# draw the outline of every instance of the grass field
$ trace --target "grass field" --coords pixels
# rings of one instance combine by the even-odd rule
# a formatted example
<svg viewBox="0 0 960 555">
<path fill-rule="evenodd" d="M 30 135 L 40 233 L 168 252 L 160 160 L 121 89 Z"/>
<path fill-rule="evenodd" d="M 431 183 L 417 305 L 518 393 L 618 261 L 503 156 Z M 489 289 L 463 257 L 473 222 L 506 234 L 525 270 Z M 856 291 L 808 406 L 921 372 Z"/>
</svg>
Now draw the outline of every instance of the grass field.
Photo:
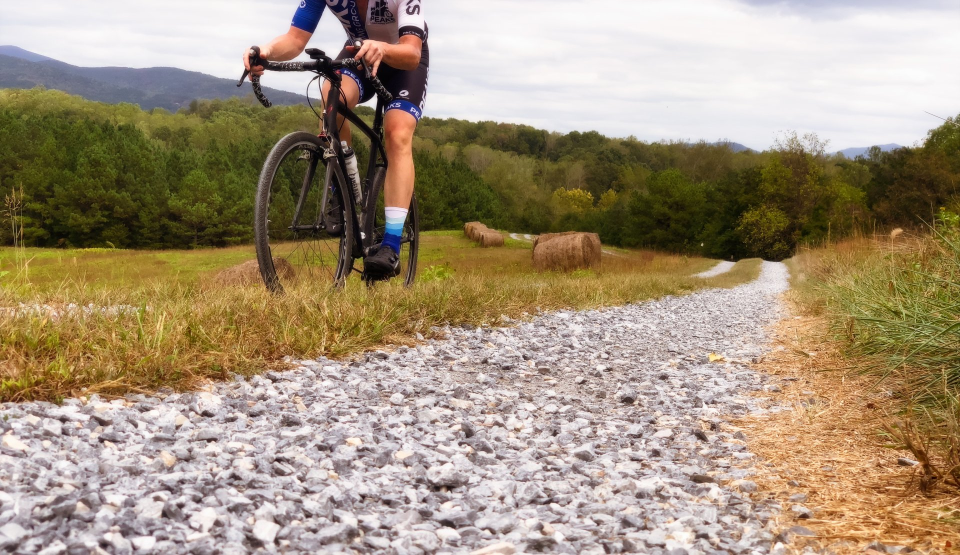
<svg viewBox="0 0 960 555">
<path fill-rule="evenodd" d="M 191 251 L 27 250 L 0 249 L 0 400 L 56 399 L 94 392 L 110 395 L 168 387 L 183 389 L 211 379 L 227 379 L 233 372 L 246 375 L 282 366 L 284 357 L 343 356 L 388 343 L 411 342 L 418 333 L 428 337 L 435 325 L 492 324 L 504 316 L 514 318 L 556 308 L 592 308 L 685 293 L 704 287 L 730 287 L 753 279 L 760 273 L 758 260 L 742 261 L 730 272 L 708 280 L 689 277 L 713 266 L 717 261 L 618 249 L 615 255 L 605 255 L 601 269 L 564 274 L 532 272 L 530 243 L 509 240 L 503 249 L 479 249 L 457 232 L 430 232 L 423 235 L 417 284 L 408 290 L 392 282 L 369 290 L 354 276 L 343 291 L 333 291 L 324 285 L 305 286 L 280 297 L 269 295 L 262 286 L 222 288 L 213 279 L 219 270 L 254 258 L 252 246 Z M 51 312 L 17 308 L 44 305 L 59 311 L 70 303 L 98 308 L 88 313 L 76 310 L 69 316 L 51 316 Z M 122 311 L 102 311 L 102 307 L 123 307 Z"/>
</svg>

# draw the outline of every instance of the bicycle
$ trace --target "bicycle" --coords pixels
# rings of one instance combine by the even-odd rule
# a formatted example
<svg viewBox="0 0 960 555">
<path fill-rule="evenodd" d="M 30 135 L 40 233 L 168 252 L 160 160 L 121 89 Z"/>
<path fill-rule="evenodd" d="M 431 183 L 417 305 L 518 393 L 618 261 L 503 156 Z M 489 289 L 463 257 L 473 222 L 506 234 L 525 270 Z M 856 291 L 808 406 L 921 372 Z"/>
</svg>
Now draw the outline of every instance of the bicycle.
<svg viewBox="0 0 960 555">
<path fill-rule="evenodd" d="M 298 283 L 328 281 L 336 288 L 342 288 L 353 269 L 354 261 L 365 257 L 384 236 L 383 189 L 388 162 L 383 142 L 384 108 L 394 99 L 377 78 L 371 76 L 366 64 L 354 59 L 332 60 L 321 49 L 305 49 L 312 61 L 274 62 L 261 59 L 259 48 L 254 45 L 251 49 L 251 66 L 263 66 L 265 70 L 316 73 L 307 88 L 307 101 L 321 122 L 321 133 L 294 132 L 280 139 L 267 157 L 259 178 L 255 204 L 254 235 L 260 273 L 267 288 L 278 295 Z M 345 68 L 364 71 L 375 89 L 377 102 L 373 125 L 369 126 L 341 100 L 341 75 L 336 72 Z M 339 137 L 338 116 L 342 116 L 370 140 L 367 168 L 359 190 L 355 190 L 347 173 L 344 151 Z M 416 195 L 413 195 L 402 236 L 399 273 L 407 287 L 413 284 L 416 273 L 419 244 L 419 219 Z M 331 84 L 327 99 L 322 98 L 323 116 L 315 111 L 309 97 L 310 85 L 323 78 Z M 262 91 L 259 76 L 251 76 L 254 97 L 266 108 L 272 105 Z M 360 277 L 369 286 L 383 277 L 364 274 Z M 320 162 L 325 166 L 323 186 L 316 184 Z M 237 87 L 242 86 L 250 70 L 245 70 Z"/>
</svg>

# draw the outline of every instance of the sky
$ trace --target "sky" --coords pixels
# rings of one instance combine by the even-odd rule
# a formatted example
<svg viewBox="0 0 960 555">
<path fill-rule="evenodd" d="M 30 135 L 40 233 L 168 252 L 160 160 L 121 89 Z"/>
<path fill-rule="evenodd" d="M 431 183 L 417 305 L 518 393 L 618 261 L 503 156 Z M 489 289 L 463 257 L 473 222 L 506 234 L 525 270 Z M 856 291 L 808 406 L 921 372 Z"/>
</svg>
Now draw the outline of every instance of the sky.
<svg viewBox="0 0 960 555">
<path fill-rule="evenodd" d="M 815 132 L 834 149 L 892 143 L 908 146 L 922 142 L 928 130 L 943 122 L 925 112 L 944 117 L 960 115 L 960 0 L 481 0 L 423 0 L 430 32 L 431 69 L 426 116 L 522 123 L 559 132 L 596 130 L 613 137 L 634 136 L 642 140 L 731 140 L 759 150 L 767 148 L 784 132 Z M 40 2 L 1 0 L 0 41 L 80 66 L 178 67 L 236 80 L 242 71 L 240 55 L 247 46 L 265 42 L 286 31 L 298 0 L 146 0 L 136 3 L 118 0 L 47 0 Z M 338 53 L 345 35 L 335 18 L 326 13 L 310 45 Z M 302 93 L 307 83 L 302 75 L 271 75 L 264 77 L 264 85 Z"/>
</svg>

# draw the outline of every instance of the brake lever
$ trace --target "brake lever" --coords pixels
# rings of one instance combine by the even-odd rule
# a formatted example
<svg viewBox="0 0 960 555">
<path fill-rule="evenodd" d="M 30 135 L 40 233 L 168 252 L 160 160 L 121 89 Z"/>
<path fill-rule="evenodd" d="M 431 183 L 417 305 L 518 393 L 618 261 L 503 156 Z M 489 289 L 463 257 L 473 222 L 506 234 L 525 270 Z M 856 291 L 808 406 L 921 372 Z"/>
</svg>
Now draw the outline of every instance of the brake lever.
<svg viewBox="0 0 960 555">
<path fill-rule="evenodd" d="M 252 46 L 249 51 L 249 54 L 253 56 L 249 58 L 249 63 L 251 67 L 263 65 L 263 61 L 260 57 L 260 50 L 259 46 Z M 248 69 L 245 69 L 240 79 L 237 84 L 237 88 L 241 87 L 248 76 L 252 72 Z"/>
<path fill-rule="evenodd" d="M 371 79 L 373 76 L 371 72 L 364 59 L 360 58 L 359 60 L 360 64 L 364 71 L 366 79 Z M 354 48 L 358 51 L 362 48 L 362 41 L 356 40 L 353 44 Z"/>
</svg>

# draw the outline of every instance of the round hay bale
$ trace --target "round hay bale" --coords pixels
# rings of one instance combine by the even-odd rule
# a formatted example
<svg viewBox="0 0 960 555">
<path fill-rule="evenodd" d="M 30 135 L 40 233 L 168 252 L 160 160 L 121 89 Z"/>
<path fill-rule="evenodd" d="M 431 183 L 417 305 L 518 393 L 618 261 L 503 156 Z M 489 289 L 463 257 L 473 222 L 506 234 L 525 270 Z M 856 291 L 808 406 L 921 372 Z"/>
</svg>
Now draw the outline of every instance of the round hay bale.
<svg viewBox="0 0 960 555">
<path fill-rule="evenodd" d="M 215 283 L 222 286 L 239 286 L 262 285 L 263 281 L 257 260 L 251 260 L 243 263 L 220 271 L 214 278 Z M 296 275 L 296 271 L 293 265 L 285 259 L 279 258 L 274 258 L 273 261 L 275 269 L 279 277 L 283 281 L 291 281 L 295 279 Z"/>
<path fill-rule="evenodd" d="M 601 260 L 601 245 L 598 234 L 593 233 L 568 232 L 559 234 L 549 234 L 538 237 L 533 250 L 533 265 L 536 270 L 541 271 L 555 270 L 564 271 L 599 267 Z"/>
<path fill-rule="evenodd" d="M 483 223 L 479 222 L 469 222 L 465 224 L 464 229 L 465 234 L 470 240 L 477 241 L 479 240 L 479 236 L 481 232 L 490 230 Z"/>
<path fill-rule="evenodd" d="M 536 249 L 537 245 L 548 242 L 554 239 L 579 233 L 581 232 L 570 232 L 550 233 L 542 234 L 534 238 L 533 243 L 533 248 Z"/>
<path fill-rule="evenodd" d="M 490 230 L 480 232 L 478 239 L 478 242 L 481 247 L 500 247 L 504 246 L 505 242 L 504 236 L 498 232 Z"/>
</svg>

